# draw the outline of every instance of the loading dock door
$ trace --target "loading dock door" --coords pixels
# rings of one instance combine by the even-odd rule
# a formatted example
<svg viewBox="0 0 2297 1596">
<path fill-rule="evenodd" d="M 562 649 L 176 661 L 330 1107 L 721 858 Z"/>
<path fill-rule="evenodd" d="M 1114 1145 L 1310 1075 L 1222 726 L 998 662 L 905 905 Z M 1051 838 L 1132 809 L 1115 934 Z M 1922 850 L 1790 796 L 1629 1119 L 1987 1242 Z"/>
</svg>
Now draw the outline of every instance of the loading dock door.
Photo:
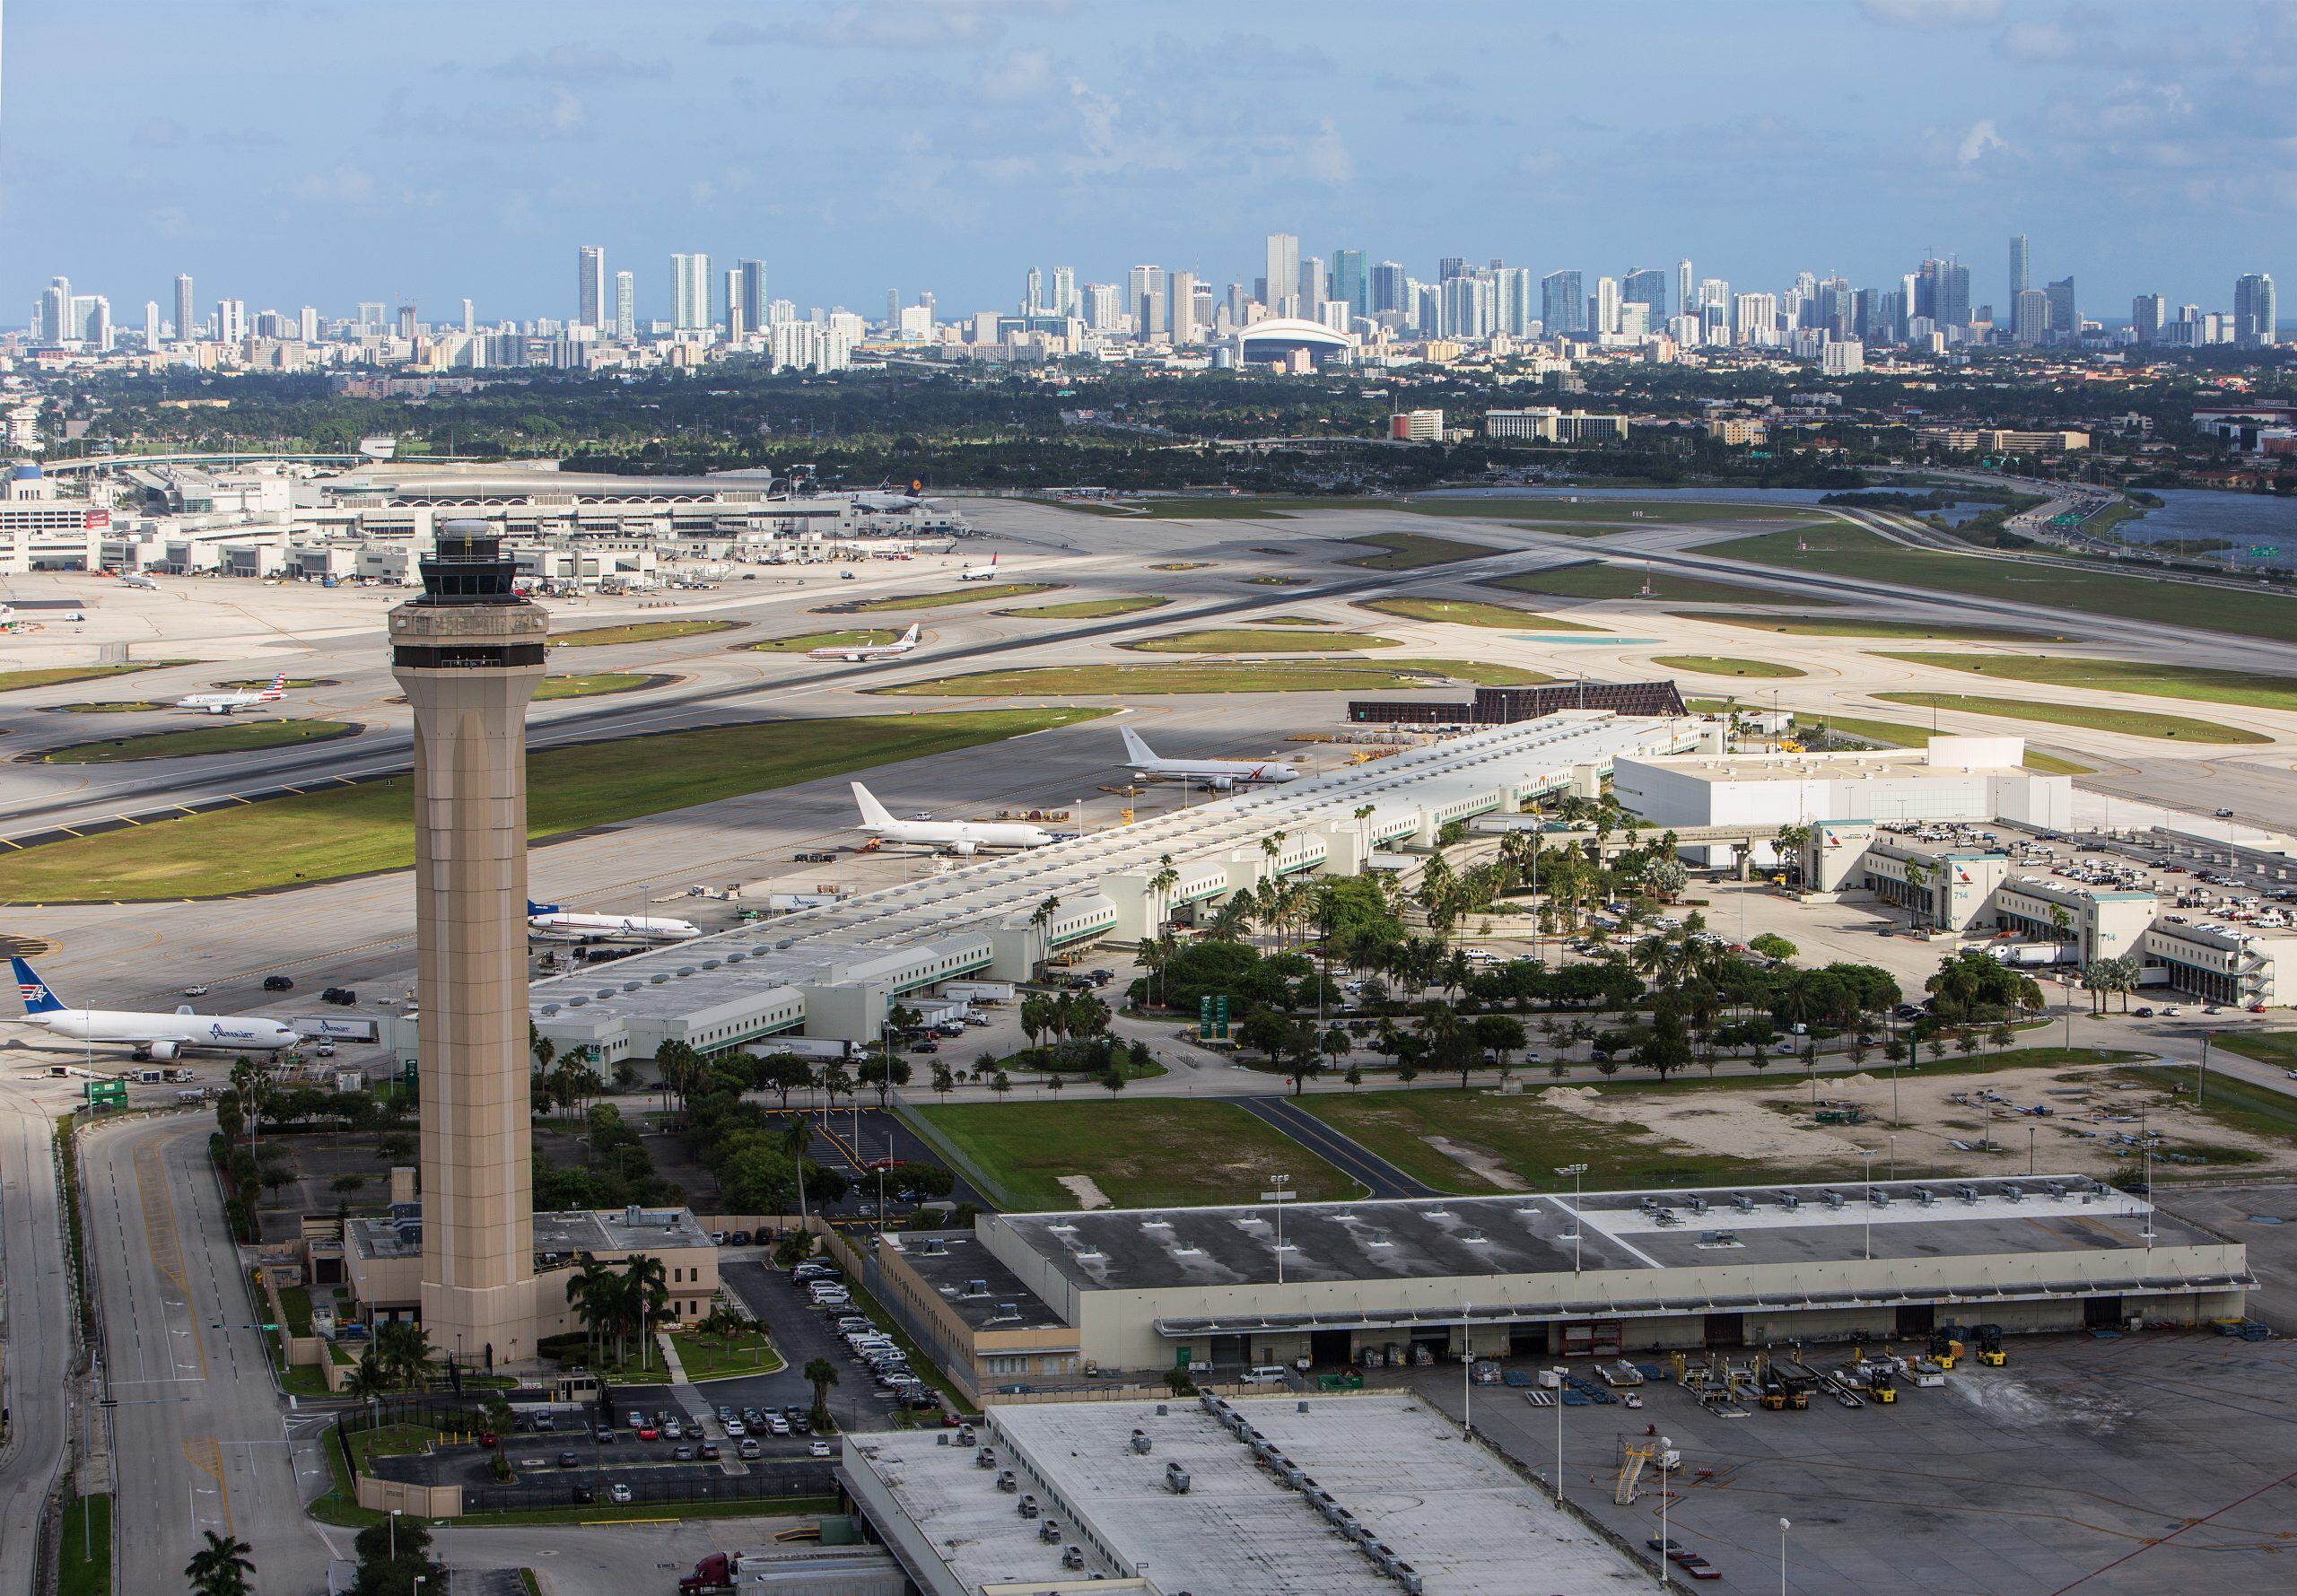
<svg viewBox="0 0 2297 1596">
<path fill-rule="evenodd" d="M 1733 1348 L 1743 1347 L 1745 1343 L 1743 1314 L 1735 1313 L 1719 1313 L 1705 1314 L 1703 1344 L 1709 1348 Z"/>
<path fill-rule="evenodd" d="M 1310 1352 L 1313 1364 L 1318 1367 L 1336 1366 L 1347 1365 L 1352 1358 L 1351 1332 L 1346 1330 L 1312 1331 Z"/>
<path fill-rule="evenodd" d="M 2084 1326 L 2088 1329 L 2117 1329 L 2122 1325 L 2126 1317 L 2124 1299 L 2118 1295 L 2101 1295 L 2085 1298 L 2083 1304 Z"/>
<path fill-rule="evenodd" d="M 1616 1357 L 1623 1351 L 1623 1332 L 1620 1321 L 1568 1321 L 1562 1325 L 1561 1356 L 1568 1357 Z"/>
<path fill-rule="evenodd" d="M 1900 1338 L 1927 1337 L 1935 1325 L 1935 1305 L 1928 1304 L 1901 1304 L 1896 1310 L 1895 1334 Z"/>
</svg>

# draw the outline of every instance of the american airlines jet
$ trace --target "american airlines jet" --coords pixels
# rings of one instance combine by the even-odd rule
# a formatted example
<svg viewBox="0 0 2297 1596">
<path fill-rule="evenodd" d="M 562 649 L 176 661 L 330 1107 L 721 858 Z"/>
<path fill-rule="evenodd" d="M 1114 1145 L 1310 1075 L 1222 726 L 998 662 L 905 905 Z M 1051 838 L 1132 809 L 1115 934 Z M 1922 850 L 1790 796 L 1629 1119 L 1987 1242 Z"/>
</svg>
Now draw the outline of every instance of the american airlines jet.
<svg viewBox="0 0 2297 1596">
<path fill-rule="evenodd" d="M 215 714 L 227 715 L 240 708 L 276 702 L 283 699 L 286 673 L 281 670 L 264 689 L 211 693 L 195 693 L 179 700 L 173 708 Z"/>
<path fill-rule="evenodd" d="M 969 856 L 983 849 L 1027 849 L 1044 845 L 1055 840 L 1051 833 L 1036 825 L 1018 823 L 919 820 L 897 821 L 862 784 L 855 782 L 850 784 L 862 818 L 859 829 L 880 841 L 946 849 L 957 855 Z"/>
<path fill-rule="evenodd" d="M 187 1050 L 229 1052 L 275 1051 L 293 1047 L 301 1039 L 296 1031 L 277 1021 L 261 1016 L 200 1016 L 186 1005 L 172 1013 L 145 1013 L 71 1008 L 62 1002 L 22 957 L 11 957 L 25 1010 L 22 1020 L 63 1039 L 127 1044 L 153 1060 L 171 1060 Z"/>
<path fill-rule="evenodd" d="M 964 568 L 959 571 L 956 580 L 962 582 L 983 581 L 993 580 L 999 574 L 997 568 L 998 554 L 993 553 L 988 565 Z"/>
<path fill-rule="evenodd" d="M 918 647 L 919 624 L 913 623 L 895 640 L 888 643 L 838 645 L 818 648 L 809 650 L 808 658 L 817 660 L 838 660 L 864 663 L 903 656 Z"/>
<path fill-rule="evenodd" d="M 529 900 L 527 904 L 528 925 L 534 930 L 568 935 L 580 939 L 633 938 L 666 941 L 688 939 L 702 935 L 700 928 L 684 920 L 568 912 L 559 905 L 537 903 Z"/>
<path fill-rule="evenodd" d="M 1132 728 L 1120 727 L 1130 764 L 1140 779 L 1201 781 L 1220 791 L 1239 784 L 1283 782 L 1295 780 L 1304 773 L 1296 766 L 1276 760 L 1262 762 L 1179 759 L 1157 756 Z"/>
</svg>

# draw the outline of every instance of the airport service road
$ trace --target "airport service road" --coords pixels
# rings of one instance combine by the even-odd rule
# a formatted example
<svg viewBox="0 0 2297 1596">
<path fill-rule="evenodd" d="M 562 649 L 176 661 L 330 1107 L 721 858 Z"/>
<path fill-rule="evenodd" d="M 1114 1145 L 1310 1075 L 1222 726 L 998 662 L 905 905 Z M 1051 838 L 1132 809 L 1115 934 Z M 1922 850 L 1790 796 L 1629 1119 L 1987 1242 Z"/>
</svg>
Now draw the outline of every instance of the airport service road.
<svg viewBox="0 0 2297 1596">
<path fill-rule="evenodd" d="M 51 1147 L 54 1109 L 33 1083 L 0 1083 L 0 1302 L 5 1346 L 0 1346 L 0 1398 L 10 1408 L 10 1426 L 0 1449 L 0 1594 L 20 1596 L 32 1586 L 35 1524 L 65 1456 L 65 1437 L 81 1416 L 66 1388 L 69 1366 L 76 1345 L 63 1246 L 64 1229 Z"/>
<path fill-rule="evenodd" d="M 102 1301 L 120 1503 L 118 1589 L 148 1592 L 178 1589 L 182 1566 L 206 1531 L 228 1532 L 252 1545 L 259 1596 L 303 1596 L 323 1587 L 330 1547 L 302 1511 L 328 1478 L 315 1422 L 287 1426 L 236 1248 L 226 1234 L 218 1189 L 205 1164 L 206 1116 L 169 1114 L 98 1128 L 84 1141 L 90 1223 L 88 1246 Z"/>
<path fill-rule="evenodd" d="M 449 1527 L 433 1529 L 432 1555 L 457 1574 L 533 1567 L 541 1577 L 545 1596 L 644 1596 L 674 1590 L 676 1579 L 713 1551 L 772 1545 L 774 1532 L 813 1520 L 778 1517 L 651 1521 L 585 1526 Z"/>
</svg>

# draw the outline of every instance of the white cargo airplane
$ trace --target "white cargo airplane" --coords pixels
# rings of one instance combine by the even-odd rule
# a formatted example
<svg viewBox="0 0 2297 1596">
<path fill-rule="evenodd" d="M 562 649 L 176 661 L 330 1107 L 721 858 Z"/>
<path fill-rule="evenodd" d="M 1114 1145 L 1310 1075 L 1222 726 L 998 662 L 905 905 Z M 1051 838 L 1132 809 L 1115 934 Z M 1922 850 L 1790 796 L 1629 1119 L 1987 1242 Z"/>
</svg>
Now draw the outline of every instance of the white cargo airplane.
<svg viewBox="0 0 2297 1596">
<path fill-rule="evenodd" d="M 850 784 L 862 817 L 860 830 L 883 842 L 944 848 L 957 855 L 969 856 L 983 849 L 1028 849 L 1054 842 L 1053 834 L 1036 825 L 1026 824 L 959 821 L 898 820 L 859 781 Z"/>
<path fill-rule="evenodd" d="M 283 699 L 286 672 L 278 672 L 268 685 L 259 690 L 248 690 L 213 693 L 197 693 L 186 696 L 176 702 L 173 708 L 228 716 L 238 709 L 279 702 Z"/>
<path fill-rule="evenodd" d="M 530 929 L 569 935 L 578 939 L 632 938 L 668 941 L 687 939 L 702 935 L 700 928 L 684 920 L 568 912 L 559 905 L 537 903 L 530 900 L 526 903 Z"/>
<path fill-rule="evenodd" d="M 994 580 L 999 574 L 997 568 L 998 554 L 993 553 L 988 565 L 964 568 L 959 571 L 956 580 L 962 582 L 984 581 Z"/>
<path fill-rule="evenodd" d="M 24 1007 L 23 1021 L 68 1040 L 127 1044 L 152 1060 L 166 1061 L 189 1050 L 238 1053 L 280 1051 L 295 1046 L 301 1039 L 295 1030 L 277 1021 L 261 1016 L 200 1016 L 185 1005 L 172 1013 L 144 1013 L 69 1008 L 22 958 L 11 957 Z"/>
<path fill-rule="evenodd" d="M 1285 782 L 1295 780 L 1303 773 L 1297 767 L 1277 760 L 1262 762 L 1181 759 L 1157 756 L 1132 728 L 1120 727 L 1130 763 L 1140 779 L 1200 781 L 1218 790 L 1227 790 L 1238 784 Z"/>
<path fill-rule="evenodd" d="M 827 646 L 809 650 L 808 658 L 817 660 L 838 660 L 864 663 L 898 657 L 912 651 L 918 646 L 919 624 L 913 623 L 894 641 L 879 644 L 857 644 Z"/>
</svg>

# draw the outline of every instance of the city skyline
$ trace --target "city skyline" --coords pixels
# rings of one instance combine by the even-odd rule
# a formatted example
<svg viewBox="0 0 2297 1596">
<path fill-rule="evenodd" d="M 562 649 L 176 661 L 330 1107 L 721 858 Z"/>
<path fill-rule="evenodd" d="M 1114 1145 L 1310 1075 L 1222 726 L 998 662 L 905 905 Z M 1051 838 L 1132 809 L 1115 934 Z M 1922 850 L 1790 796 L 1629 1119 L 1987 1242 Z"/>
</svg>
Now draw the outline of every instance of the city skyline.
<svg viewBox="0 0 2297 1596">
<path fill-rule="evenodd" d="M 888 289 L 955 310 L 1017 306 L 1030 266 L 1115 283 L 1142 261 L 1219 289 L 1260 275 L 1267 234 L 1288 234 L 1331 272 L 1342 250 L 1434 279 L 1445 255 L 1598 279 L 1692 258 L 1702 275 L 1774 291 L 1804 270 L 1880 284 L 1934 254 L 1970 266 L 1972 301 L 2013 315 L 2004 240 L 2029 238 L 2031 286 L 2076 275 L 2087 311 L 2118 320 L 2138 293 L 2220 306 L 2237 275 L 2274 271 L 2275 196 L 2297 191 L 2297 161 L 2266 135 L 2286 119 L 2284 67 L 2297 18 L 2268 5 L 2233 11 L 2213 39 L 2245 47 L 2207 56 L 2188 46 L 2168 6 L 2121 6 L 2104 21 L 2047 6 L 1968 0 L 1922 7 L 1874 0 L 1798 21 L 1795 73 L 1833 60 L 1846 75 L 1837 95 L 1786 94 L 1781 51 L 1688 6 L 1658 4 L 1646 18 L 1698 48 L 1617 52 L 1567 12 L 1466 7 L 1489 45 L 1402 74 L 1347 46 L 1376 36 L 1368 7 L 1317 12 L 1338 25 L 1288 30 L 1281 8 L 1244 37 L 1209 7 L 1177 7 L 1166 33 L 1138 38 L 1103 6 L 903 4 L 790 15 L 712 3 L 668 7 L 644 48 L 610 49 L 607 7 L 564 6 L 540 32 L 523 7 L 458 6 L 455 60 L 380 51 L 361 67 L 375 92 L 345 112 L 331 83 L 268 80 L 270 124 L 205 92 L 201 70 L 235 35 L 137 5 L 136 47 L 106 58 L 144 116 L 92 122 L 72 76 L 40 70 L 79 48 L 69 23 L 48 14 L 16 17 L 0 203 L 48 218 L 39 255 L 13 251 L 0 280 L 0 324 L 18 325 L 51 275 L 109 297 L 114 325 L 134 326 L 147 298 L 169 310 L 178 272 L 253 308 L 413 301 L 434 322 L 467 296 L 482 321 L 577 313 L 563 262 L 579 244 L 605 249 L 604 300 L 629 270 L 639 320 L 672 319 L 671 254 L 766 262 L 777 296 L 876 314 Z M 341 13 L 244 13 L 282 59 L 356 56 L 371 43 Z M 734 160 L 701 126 L 712 115 L 753 130 Z M 1882 55 L 1908 69 L 1881 83 L 1863 65 Z M 2208 144 L 2213 177 L 2179 155 Z"/>
</svg>

